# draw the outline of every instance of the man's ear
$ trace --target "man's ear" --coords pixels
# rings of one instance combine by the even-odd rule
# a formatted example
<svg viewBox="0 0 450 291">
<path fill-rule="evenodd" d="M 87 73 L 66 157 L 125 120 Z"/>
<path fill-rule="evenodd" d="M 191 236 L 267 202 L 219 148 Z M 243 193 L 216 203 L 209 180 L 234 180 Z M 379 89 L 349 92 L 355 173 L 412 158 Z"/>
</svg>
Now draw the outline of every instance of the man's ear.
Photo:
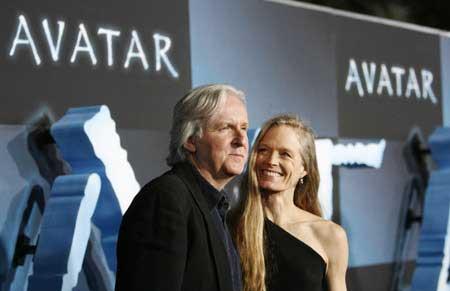
<svg viewBox="0 0 450 291">
<path fill-rule="evenodd" d="M 195 153 L 196 151 L 195 138 L 191 136 L 187 140 L 184 144 L 183 146 L 187 151 L 191 153 Z"/>
</svg>

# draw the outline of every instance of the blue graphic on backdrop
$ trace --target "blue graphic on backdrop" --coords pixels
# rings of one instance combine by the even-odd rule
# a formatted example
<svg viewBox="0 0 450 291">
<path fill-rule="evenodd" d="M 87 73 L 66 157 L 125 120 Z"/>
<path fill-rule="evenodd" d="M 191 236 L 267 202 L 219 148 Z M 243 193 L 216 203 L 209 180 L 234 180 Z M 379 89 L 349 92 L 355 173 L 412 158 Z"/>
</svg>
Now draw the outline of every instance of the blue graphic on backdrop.
<svg viewBox="0 0 450 291">
<path fill-rule="evenodd" d="M 134 196 L 138 192 L 140 187 L 135 178 L 133 170 L 127 160 L 127 153 L 120 145 L 120 138 L 116 132 L 115 123 L 111 118 L 109 109 L 105 106 L 72 108 L 57 122 L 51 127 L 51 132 L 62 154 L 64 160 L 68 162 L 72 169 L 72 174 L 82 174 L 97 173 L 100 177 L 102 186 L 100 191 L 100 195 L 93 218 L 93 222 L 101 232 L 101 241 L 110 270 L 115 273 L 116 267 L 116 260 L 115 253 L 117 237 L 122 215 Z"/>
<path fill-rule="evenodd" d="M 106 106 L 69 109 L 63 118 L 51 126 L 46 118 L 42 125 L 39 121 L 35 130 L 28 130 L 22 127 L 9 130 L 12 134 L 19 130 L 24 132 L 7 144 L 14 161 L 3 160 L 13 176 L 8 180 L 15 185 L 26 183 L 27 187 L 22 190 L 23 194 L 12 196 L 22 199 L 13 205 L 19 209 L 13 219 L 7 214 L 8 226 L 2 230 L 1 241 L 10 240 L 9 244 L 0 244 L 0 258 L 7 263 L 0 268 L 0 290 L 7 290 L 81 290 L 86 289 L 108 291 L 114 289 L 115 255 L 116 242 L 122 214 L 127 208 L 140 187 L 136 180 L 133 170 L 127 159 L 127 152 L 121 147 L 115 124 Z M 31 163 L 42 177 L 39 181 L 29 175 Z M 25 180 L 14 180 L 16 166 Z M 36 166 L 28 161 L 28 154 L 35 158 Z M 4 236 L 7 230 L 12 230 L 12 235 Z"/>
<path fill-rule="evenodd" d="M 438 167 L 438 169 L 432 172 L 430 177 L 428 186 L 425 197 L 424 216 L 419 242 L 418 255 L 416 262 L 416 267 L 411 286 L 411 291 L 441 291 L 448 290 L 449 262 L 450 234 L 449 230 L 450 186 L 450 128 L 438 128 L 431 136 L 429 140 L 429 144 L 432 156 Z"/>
<path fill-rule="evenodd" d="M 33 291 L 64 290 L 71 290 L 77 285 L 78 277 L 82 267 L 91 231 L 91 220 L 99 197 L 101 185 L 100 177 L 95 174 L 82 174 L 59 176 L 54 182 L 44 214 L 39 237 L 39 242 L 35 253 L 33 273 L 30 277 L 28 290 Z"/>
<path fill-rule="evenodd" d="M 45 122 L 39 124 L 35 123 L 31 126 L 15 125 L 0 125 L 0 155 L 1 159 L 0 168 L 1 177 L 0 192 L 0 290 L 6 290 L 17 291 L 26 290 L 27 277 L 32 266 L 33 247 L 37 242 L 42 216 L 54 177 L 51 174 L 61 175 L 64 171 L 61 162 L 54 153 L 55 145 L 47 142 L 40 133 L 46 126 Z"/>
</svg>

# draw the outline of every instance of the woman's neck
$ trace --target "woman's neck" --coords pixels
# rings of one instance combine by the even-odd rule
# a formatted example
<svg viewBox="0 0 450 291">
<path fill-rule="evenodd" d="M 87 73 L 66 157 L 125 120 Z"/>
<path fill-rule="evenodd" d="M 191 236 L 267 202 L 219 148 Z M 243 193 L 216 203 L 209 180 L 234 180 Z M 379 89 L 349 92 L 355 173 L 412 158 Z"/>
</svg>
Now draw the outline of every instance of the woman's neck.
<svg viewBox="0 0 450 291">
<path fill-rule="evenodd" d="M 264 208 L 265 213 L 267 218 L 276 224 L 281 225 L 289 223 L 294 217 L 294 215 L 298 210 L 297 206 L 293 202 L 294 195 L 294 190 L 268 194 L 263 198 Z"/>
</svg>

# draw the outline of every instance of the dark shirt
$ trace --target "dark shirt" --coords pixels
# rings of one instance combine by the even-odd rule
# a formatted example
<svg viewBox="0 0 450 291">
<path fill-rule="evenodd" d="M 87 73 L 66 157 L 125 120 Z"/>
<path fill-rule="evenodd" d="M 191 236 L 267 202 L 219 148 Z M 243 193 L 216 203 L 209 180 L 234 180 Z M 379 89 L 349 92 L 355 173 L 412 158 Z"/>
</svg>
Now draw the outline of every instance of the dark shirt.
<svg viewBox="0 0 450 291">
<path fill-rule="evenodd" d="M 203 178 L 196 168 L 192 166 L 202 192 L 209 207 L 213 222 L 213 223 L 222 239 L 226 249 L 229 264 L 231 272 L 233 287 L 233 291 L 242 291 L 242 281 L 240 263 L 239 257 L 230 235 L 226 221 L 226 216 L 230 206 L 228 200 L 224 191 L 219 191 Z"/>
</svg>

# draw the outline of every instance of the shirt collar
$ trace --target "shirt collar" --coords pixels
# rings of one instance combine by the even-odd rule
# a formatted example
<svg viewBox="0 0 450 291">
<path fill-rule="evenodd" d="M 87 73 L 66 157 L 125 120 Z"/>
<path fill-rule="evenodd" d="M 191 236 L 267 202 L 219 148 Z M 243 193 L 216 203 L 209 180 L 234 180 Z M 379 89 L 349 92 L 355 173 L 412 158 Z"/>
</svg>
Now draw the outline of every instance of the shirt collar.
<svg viewBox="0 0 450 291">
<path fill-rule="evenodd" d="M 189 163 L 192 169 L 198 183 L 207 203 L 209 210 L 211 210 L 215 207 L 224 207 L 228 208 L 229 204 L 224 191 L 219 191 L 213 186 L 201 175 L 196 167 L 190 163 Z"/>
</svg>

